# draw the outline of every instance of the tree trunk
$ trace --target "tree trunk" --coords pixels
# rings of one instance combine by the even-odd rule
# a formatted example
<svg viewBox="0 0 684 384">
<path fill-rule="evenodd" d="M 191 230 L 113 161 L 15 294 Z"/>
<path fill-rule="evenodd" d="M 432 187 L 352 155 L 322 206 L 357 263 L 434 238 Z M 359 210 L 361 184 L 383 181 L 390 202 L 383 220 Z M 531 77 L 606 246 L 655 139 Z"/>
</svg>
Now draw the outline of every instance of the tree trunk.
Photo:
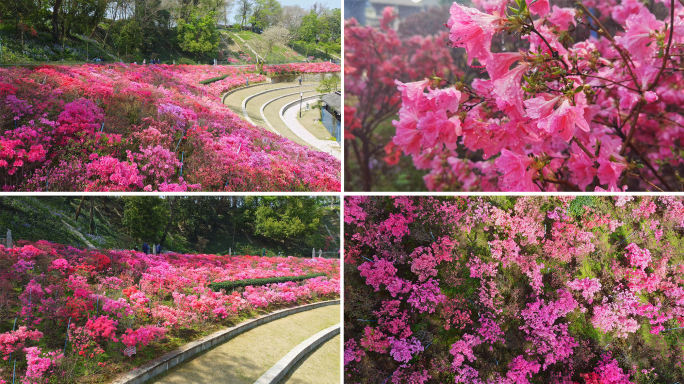
<svg viewBox="0 0 684 384">
<path fill-rule="evenodd" d="M 94 197 L 91 197 L 90 200 L 90 211 L 89 220 L 90 226 L 89 231 L 92 235 L 95 231 L 94 214 Z"/>
<path fill-rule="evenodd" d="M 159 243 L 161 249 L 162 248 L 163 248 L 164 243 L 168 233 L 173 221 L 174 212 L 175 198 L 171 197 L 167 197 L 169 198 L 170 212 L 169 220 L 164 230 L 163 234 Z"/>
<path fill-rule="evenodd" d="M 63 2 L 63 0 L 56 0 L 54 6 L 53 5 L 52 24 L 52 31 L 53 41 L 58 42 L 60 38 L 59 27 L 59 14 L 61 6 Z"/>
<path fill-rule="evenodd" d="M 370 166 L 370 151 L 365 143 L 363 143 L 362 148 L 362 155 L 360 160 L 360 164 L 359 164 L 361 168 L 362 178 L 363 191 L 370 191 L 372 186 L 372 178 Z"/>
<path fill-rule="evenodd" d="M 81 209 L 83 205 L 85 198 L 85 196 L 82 196 L 81 200 L 76 212 L 75 216 L 74 221 L 77 221 L 81 211 Z"/>
</svg>

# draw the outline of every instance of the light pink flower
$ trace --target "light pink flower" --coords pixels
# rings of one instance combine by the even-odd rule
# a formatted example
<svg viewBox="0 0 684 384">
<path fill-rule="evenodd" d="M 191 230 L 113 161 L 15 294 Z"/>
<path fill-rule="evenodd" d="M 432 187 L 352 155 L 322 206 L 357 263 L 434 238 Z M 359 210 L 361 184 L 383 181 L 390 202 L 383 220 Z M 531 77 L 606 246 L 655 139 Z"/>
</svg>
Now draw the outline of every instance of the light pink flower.
<svg viewBox="0 0 684 384">
<path fill-rule="evenodd" d="M 626 23 L 626 32 L 624 35 L 615 37 L 615 41 L 628 51 L 633 57 L 650 62 L 654 60 L 657 47 L 653 33 L 654 32 L 663 28 L 665 24 L 661 21 L 657 20 L 653 14 L 645 7 L 640 10 L 638 14 L 633 14 L 628 17 Z"/>
<path fill-rule="evenodd" d="M 575 19 L 576 11 L 574 8 L 561 8 L 553 4 L 553 11 L 547 16 L 547 20 L 558 27 L 562 31 L 567 31 L 571 22 L 574 26 L 578 25 Z"/>
<path fill-rule="evenodd" d="M 446 26 L 450 29 L 450 39 L 454 46 L 461 46 L 465 47 L 468 57 L 468 64 L 472 64 L 472 60 L 476 58 L 481 61 L 491 60 L 492 54 L 490 50 L 493 35 L 502 29 L 504 18 L 497 14 L 492 15 L 484 13 L 476 9 L 464 6 L 454 2 L 450 10 L 451 16 Z"/>
</svg>

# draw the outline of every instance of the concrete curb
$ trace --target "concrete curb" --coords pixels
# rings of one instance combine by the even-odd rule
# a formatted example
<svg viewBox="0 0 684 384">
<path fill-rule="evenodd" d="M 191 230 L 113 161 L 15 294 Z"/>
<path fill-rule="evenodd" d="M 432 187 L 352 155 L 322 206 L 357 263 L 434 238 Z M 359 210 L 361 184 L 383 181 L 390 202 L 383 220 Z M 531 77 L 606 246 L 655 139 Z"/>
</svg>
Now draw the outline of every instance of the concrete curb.
<svg viewBox="0 0 684 384">
<path fill-rule="evenodd" d="M 341 324 L 338 324 L 317 333 L 294 348 L 258 379 L 254 384 L 278 384 L 287 374 L 292 367 L 300 360 L 311 351 L 340 333 Z"/>
<path fill-rule="evenodd" d="M 235 88 L 223 94 L 221 98 L 222 98 L 222 104 L 225 104 L 225 98 L 233 93 L 246 89 L 252 88 L 265 85 L 270 85 L 270 83 L 264 82 L 260 82 L 262 83 L 257 83 L 252 85 L 240 87 Z"/>
<path fill-rule="evenodd" d="M 260 109 L 260 113 L 262 118 L 266 123 L 270 129 L 277 133 L 278 135 L 282 136 L 272 125 L 266 118 L 264 112 L 265 107 L 269 104 L 280 99 L 294 95 L 298 94 L 300 92 L 296 92 L 290 94 L 284 95 L 270 100 L 263 104 Z M 309 96 L 308 97 L 303 99 L 307 99 L 312 98 L 316 96 L 320 96 L 320 94 L 317 95 Z M 316 90 L 312 90 L 310 91 L 306 91 L 306 93 L 311 92 L 316 92 Z"/>
<path fill-rule="evenodd" d="M 288 123 L 286 120 L 285 114 L 291 107 L 297 105 L 296 101 L 287 104 L 282 107 L 279 112 L 279 116 L 284 123 L 284 124 L 288 126 L 292 132 L 305 142 L 309 143 L 312 147 L 321 152 L 327 153 L 341 160 L 341 153 L 336 152 L 340 148 L 339 144 L 334 145 L 325 140 L 318 139 L 305 127 L 297 121 L 293 122 L 294 126 Z M 306 100 L 314 98 L 309 96 Z M 315 97 L 321 97 L 319 95 Z"/>
<path fill-rule="evenodd" d="M 252 329 L 258 326 L 293 314 L 326 306 L 340 304 L 340 300 L 338 299 L 299 306 L 272 312 L 243 322 L 233 327 L 218 331 L 181 347 L 149 362 L 136 369 L 125 374 L 112 381 L 111 384 L 141 384 L 150 379 L 166 371 L 199 353 L 225 342 L 244 332 Z"/>
<path fill-rule="evenodd" d="M 279 112 L 279 116 L 283 116 L 285 112 L 286 111 L 291 107 L 296 105 L 296 101 L 293 101 L 283 106 Z M 318 94 L 318 95 L 306 97 L 307 98 L 303 98 L 303 100 L 307 100 L 312 99 L 315 97 L 319 97 L 324 94 Z"/>
<path fill-rule="evenodd" d="M 256 93 L 249 96 L 245 98 L 242 102 L 242 109 L 245 119 L 253 125 L 258 126 L 257 124 L 252 121 L 247 112 L 246 107 L 247 102 L 255 97 L 271 92 L 278 91 L 285 89 L 294 88 L 313 86 L 314 85 L 295 85 L 297 86 L 292 86 L 276 88 Z M 278 133 L 275 130 L 274 133 Z"/>
</svg>

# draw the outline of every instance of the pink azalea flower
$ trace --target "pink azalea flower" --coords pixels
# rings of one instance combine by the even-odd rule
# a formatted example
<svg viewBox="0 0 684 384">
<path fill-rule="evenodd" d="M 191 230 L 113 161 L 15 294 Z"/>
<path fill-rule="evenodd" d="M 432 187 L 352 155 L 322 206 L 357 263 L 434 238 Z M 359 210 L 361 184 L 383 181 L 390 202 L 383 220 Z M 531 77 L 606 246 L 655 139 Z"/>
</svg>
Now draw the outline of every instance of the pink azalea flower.
<svg viewBox="0 0 684 384">
<path fill-rule="evenodd" d="M 561 103 L 560 107 L 546 117 L 540 119 L 537 124 L 539 128 L 544 130 L 550 134 L 557 134 L 567 142 L 571 140 L 574 134 L 576 126 L 587 132 L 591 129 L 590 128 L 584 117 L 584 109 L 580 106 L 571 106 L 568 100 L 566 99 Z"/>
<path fill-rule="evenodd" d="M 468 65 L 472 64 L 472 60 L 476 58 L 481 61 L 491 60 L 492 54 L 490 50 L 493 35 L 502 29 L 504 18 L 497 13 L 492 15 L 484 13 L 474 8 L 466 7 L 454 2 L 450 10 L 451 16 L 446 26 L 450 29 L 450 39 L 454 46 L 461 46 L 465 47 L 468 57 Z"/>
<path fill-rule="evenodd" d="M 550 8 L 549 0 L 538 0 L 532 4 L 528 6 L 530 13 L 541 16 L 542 17 L 546 16 L 549 12 Z"/>
<path fill-rule="evenodd" d="M 579 186 L 579 188 L 584 191 L 589 184 L 591 184 L 598 171 L 594 166 L 594 162 L 585 152 L 581 150 L 577 144 L 573 142 L 571 146 L 572 150 L 572 153 L 568 162 L 568 166 L 572 173 L 571 176 L 571 181 Z"/>
<path fill-rule="evenodd" d="M 658 20 L 648 9 L 644 7 L 636 14 L 631 15 L 627 18 L 626 25 L 626 32 L 624 35 L 615 37 L 615 41 L 628 51 L 633 57 L 650 62 L 654 59 L 657 46 L 654 42 L 653 32 L 660 30 L 665 26 L 664 22 Z"/>
<path fill-rule="evenodd" d="M 487 60 L 486 64 L 486 68 L 492 80 L 496 80 L 502 77 L 508 73 L 511 65 L 515 62 L 522 59 L 523 55 L 518 52 L 508 52 L 506 53 L 492 53 L 492 60 Z"/>
<path fill-rule="evenodd" d="M 495 160 L 495 164 L 504 174 L 499 184 L 502 190 L 515 191 L 533 191 L 538 189 L 533 182 L 532 177 L 537 170 L 532 170 L 528 171 L 527 169 L 535 160 L 525 155 L 518 155 L 506 149 L 503 149 L 500 157 Z"/>
<path fill-rule="evenodd" d="M 600 165 L 597 174 L 602 185 L 603 184 L 609 184 L 609 190 L 619 190 L 616 183 L 619 180 L 622 173 L 628 166 L 622 162 L 612 161 L 610 159 L 603 157 L 599 157 L 598 161 Z"/>
<path fill-rule="evenodd" d="M 504 109 L 510 106 L 510 110 L 520 115 L 524 115 L 523 102 L 523 91 L 521 87 L 521 83 L 523 76 L 529 67 L 528 63 L 523 62 L 515 68 L 496 80 L 493 80 L 493 89 L 492 93 L 496 96 L 497 107 Z"/>
<path fill-rule="evenodd" d="M 575 19 L 576 11 L 574 8 L 561 8 L 555 5 L 553 7 L 553 11 L 547 16 L 547 20 L 558 27 L 562 31 L 567 31 L 571 22 L 576 27 L 577 23 Z"/>
</svg>

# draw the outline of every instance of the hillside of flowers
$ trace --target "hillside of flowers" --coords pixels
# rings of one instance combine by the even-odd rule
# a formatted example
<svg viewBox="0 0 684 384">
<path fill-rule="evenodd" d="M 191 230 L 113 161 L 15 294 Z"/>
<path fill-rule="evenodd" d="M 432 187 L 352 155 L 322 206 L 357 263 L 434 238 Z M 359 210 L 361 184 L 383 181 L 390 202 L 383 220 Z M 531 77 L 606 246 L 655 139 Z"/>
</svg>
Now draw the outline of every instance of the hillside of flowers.
<svg viewBox="0 0 684 384">
<path fill-rule="evenodd" d="M 394 136 L 387 146 L 389 165 L 399 161 L 400 152 L 412 159 L 415 168 L 423 171 L 425 186 L 431 190 L 500 191 L 614 191 L 623 190 L 682 191 L 684 131 L 682 88 L 684 61 L 684 2 L 672 0 L 641 1 L 637 0 L 579 1 L 555 0 L 474 0 L 454 2 L 442 19 L 451 49 L 466 58 L 469 68 L 481 73 L 476 77 L 453 77 L 448 74 L 422 75 L 413 71 L 397 74 L 394 62 L 382 65 L 382 73 L 394 73 L 395 91 L 401 92 L 401 107 L 394 121 Z M 348 110 L 351 130 L 372 128 L 364 108 Z M 361 39 L 353 46 L 364 45 L 373 52 L 375 41 Z M 376 108 L 372 116 L 395 110 Z M 384 93 L 382 85 L 374 92 Z M 378 107 L 390 106 L 377 101 Z M 369 180 L 363 189 L 371 188 Z"/>
<path fill-rule="evenodd" d="M 42 241 L 30 243 L 20 241 L 14 249 L 0 248 L 0 383 L 12 383 L 12 375 L 16 374 L 16 383 L 75 383 L 108 382 L 116 376 L 191 341 L 223 327 L 232 325 L 256 314 L 316 301 L 340 298 L 339 260 L 284 257 L 197 255 L 169 253 L 154 255 L 125 250 L 85 250 Z M 314 274 L 322 272 L 326 275 L 298 282 L 291 282 L 213 292 L 208 286 L 211 282 Z M 127 347 L 136 347 L 137 353 L 129 358 L 122 353 Z"/>
<path fill-rule="evenodd" d="M 483 198 L 373 197 L 347 197 L 345 208 L 345 383 L 589 384 L 684 383 L 684 199 L 680 197 L 499 197 Z"/>
<path fill-rule="evenodd" d="M 0 68 L 0 185 L 4 191 L 277 191 L 340 191 L 340 163 L 331 156 L 302 146 L 248 123 L 221 103 L 221 94 L 233 88 L 265 81 L 265 76 L 230 67 L 210 66 L 113 64 L 109 65 L 45 66 L 33 68 Z M 198 82 L 227 74 L 226 78 L 203 86 Z"/>
</svg>

